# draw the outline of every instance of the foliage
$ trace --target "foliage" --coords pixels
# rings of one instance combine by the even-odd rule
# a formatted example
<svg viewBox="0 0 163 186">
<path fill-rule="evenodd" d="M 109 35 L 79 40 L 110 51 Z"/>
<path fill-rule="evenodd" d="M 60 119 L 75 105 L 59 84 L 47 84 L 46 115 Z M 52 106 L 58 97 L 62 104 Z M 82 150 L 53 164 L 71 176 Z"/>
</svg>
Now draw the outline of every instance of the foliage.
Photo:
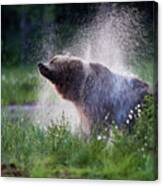
<svg viewBox="0 0 163 186">
<path fill-rule="evenodd" d="M 131 71 L 139 77 L 144 81 L 148 83 L 150 87 L 154 87 L 157 82 L 157 65 L 155 64 L 153 59 L 152 58 L 148 61 L 144 60 L 145 61 L 141 61 L 141 63 L 136 62 L 134 61 L 130 62 L 132 67 L 131 66 Z"/>
<path fill-rule="evenodd" d="M 86 22 L 95 15 L 97 7 L 96 3 L 91 5 L 89 4 L 69 4 L 65 6 L 64 4 L 56 5 L 50 5 L 29 5 L 28 6 L 22 5 L 2 6 L 2 61 L 3 65 L 11 65 L 27 63 L 36 63 L 36 61 L 41 60 L 44 51 L 43 47 L 44 43 L 48 43 L 50 45 L 55 46 L 55 49 L 61 50 L 65 44 L 71 40 L 72 36 L 79 26 Z M 51 38 L 45 38 L 49 36 Z"/>
<path fill-rule="evenodd" d="M 154 105 L 154 99 L 151 95 L 145 98 L 145 105 L 141 117 L 136 122 L 133 129 L 132 134 L 118 131 L 113 127 L 113 131 L 112 140 L 99 140 L 97 136 L 86 140 L 75 134 L 71 133 L 68 122 L 64 117 L 59 121 L 50 125 L 45 129 L 43 129 L 31 122 L 26 116 L 22 114 L 21 117 L 14 121 L 6 117 L 6 110 L 2 114 L 2 163 L 7 164 L 13 164 L 25 172 L 30 177 L 48 177 L 71 178 L 115 179 L 153 180 L 157 178 L 157 161 L 156 156 L 157 156 L 156 112 Z"/>
<path fill-rule="evenodd" d="M 6 68 L 2 67 L 2 76 L 1 80 L 2 90 L 2 96 L 1 103 L 2 105 L 13 104 L 18 104 L 31 103 L 37 100 L 38 84 L 38 74 L 34 71 L 37 71 L 32 67 L 34 66 L 16 66 L 15 68 L 11 67 Z"/>
</svg>

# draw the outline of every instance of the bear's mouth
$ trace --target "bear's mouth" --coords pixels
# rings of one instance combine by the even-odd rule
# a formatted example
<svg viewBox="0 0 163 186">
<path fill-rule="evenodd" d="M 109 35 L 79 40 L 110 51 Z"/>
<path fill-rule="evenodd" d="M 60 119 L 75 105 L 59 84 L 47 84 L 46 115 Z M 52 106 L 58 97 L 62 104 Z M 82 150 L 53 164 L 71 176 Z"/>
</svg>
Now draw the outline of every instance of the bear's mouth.
<svg viewBox="0 0 163 186">
<path fill-rule="evenodd" d="M 51 72 L 46 65 L 45 65 L 41 63 L 38 64 L 39 71 L 43 76 L 49 79 L 51 79 Z"/>
</svg>

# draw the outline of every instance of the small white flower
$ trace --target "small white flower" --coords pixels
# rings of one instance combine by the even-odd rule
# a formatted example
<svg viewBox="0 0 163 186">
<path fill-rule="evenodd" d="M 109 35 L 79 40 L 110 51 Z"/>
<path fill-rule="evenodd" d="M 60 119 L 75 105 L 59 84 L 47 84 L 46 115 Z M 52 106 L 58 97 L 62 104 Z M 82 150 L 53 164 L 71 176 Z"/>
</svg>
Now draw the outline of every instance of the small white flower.
<svg viewBox="0 0 163 186">
<path fill-rule="evenodd" d="M 138 136 L 140 133 L 140 131 L 137 131 Z"/>
<path fill-rule="evenodd" d="M 133 110 L 130 110 L 130 113 L 133 114 L 134 113 Z"/>
<path fill-rule="evenodd" d="M 135 110 L 139 109 L 137 107 L 137 106 L 135 106 Z"/>
<path fill-rule="evenodd" d="M 141 115 L 142 114 L 138 113 L 138 117 L 141 117 Z"/>
<path fill-rule="evenodd" d="M 147 136 L 145 136 L 144 138 L 146 141 L 147 137 Z"/>
<path fill-rule="evenodd" d="M 47 127 L 45 126 L 43 126 L 43 130 L 47 130 Z"/>
<path fill-rule="evenodd" d="M 126 124 L 129 124 L 130 122 L 128 118 L 126 121 Z"/>
<path fill-rule="evenodd" d="M 103 139 L 106 139 L 106 136 L 103 136 Z"/>
<path fill-rule="evenodd" d="M 138 109 L 138 113 L 142 112 L 141 111 L 141 109 Z"/>
<path fill-rule="evenodd" d="M 21 122 L 25 121 L 24 120 L 24 118 L 21 118 Z"/>
<path fill-rule="evenodd" d="M 140 108 L 141 107 L 139 103 L 137 106 L 137 108 Z"/>
<path fill-rule="evenodd" d="M 100 136 L 101 135 L 97 136 L 97 140 L 101 140 L 103 138 Z"/>
<path fill-rule="evenodd" d="M 144 151 L 144 148 L 142 146 L 141 151 Z"/>
<path fill-rule="evenodd" d="M 107 120 L 109 118 L 110 114 L 109 112 L 108 112 L 105 117 L 104 119 Z"/>
<path fill-rule="evenodd" d="M 147 147 L 149 145 L 146 143 L 144 143 L 144 146 Z"/>
<path fill-rule="evenodd" d="M 105 120 L 109 119 L 108 118 L 107 114 L 105 117 Z"/>
<path fill-rule="evenodd" d="M 133 118 L 131 114 L 128 115 L 129 119 L 132 119 Z"/>
</svg>

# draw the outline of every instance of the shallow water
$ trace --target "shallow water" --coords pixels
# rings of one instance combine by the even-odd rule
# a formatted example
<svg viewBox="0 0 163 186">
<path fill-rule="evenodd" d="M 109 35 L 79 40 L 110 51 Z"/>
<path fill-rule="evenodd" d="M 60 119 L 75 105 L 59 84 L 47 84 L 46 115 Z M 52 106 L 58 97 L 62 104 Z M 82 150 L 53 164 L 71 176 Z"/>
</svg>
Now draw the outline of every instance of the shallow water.
<svg viewBox="0 0 163 186">
<path fill-rule="evenodd" d="M 4 106 L 2 107 L 2 111 L 6 113 L 6 117 L 11 119 L 11 121 L 18 120 L 25 120 L 24 118 L 31 120 L 32 122 L 41 126 L 47 126 L 54 122 L 60 121 L 62 118 L 63 117 L 68 121 L 72 121 L 70 122 L 69 122 L 73 130 L 74 129 L 75 131 L 75 127 L 79 124 L 79 121 L 78 114 L 75 108 L 71 102 L 68 102 L 63 100 L 54 104 L 44 105 L 46 104 L 36 104 L 38 103 L 32 104 L 28 104 L 20 105 L 14 104 L 16 105 L 10 105 Z"/>
</svg>

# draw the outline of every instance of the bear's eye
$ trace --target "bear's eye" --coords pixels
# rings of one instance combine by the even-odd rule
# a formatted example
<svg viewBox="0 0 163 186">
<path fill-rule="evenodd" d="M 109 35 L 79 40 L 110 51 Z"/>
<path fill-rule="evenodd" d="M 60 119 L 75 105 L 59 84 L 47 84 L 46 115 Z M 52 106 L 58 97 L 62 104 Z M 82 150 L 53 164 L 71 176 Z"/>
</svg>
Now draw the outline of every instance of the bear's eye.
<svg viewBox="0 0 163 186">
<path fill-rule="evenodd" d="M 53 64 L 53 60 L 52 59 L 49 63 L 50 65 Z"/>
</svg>

